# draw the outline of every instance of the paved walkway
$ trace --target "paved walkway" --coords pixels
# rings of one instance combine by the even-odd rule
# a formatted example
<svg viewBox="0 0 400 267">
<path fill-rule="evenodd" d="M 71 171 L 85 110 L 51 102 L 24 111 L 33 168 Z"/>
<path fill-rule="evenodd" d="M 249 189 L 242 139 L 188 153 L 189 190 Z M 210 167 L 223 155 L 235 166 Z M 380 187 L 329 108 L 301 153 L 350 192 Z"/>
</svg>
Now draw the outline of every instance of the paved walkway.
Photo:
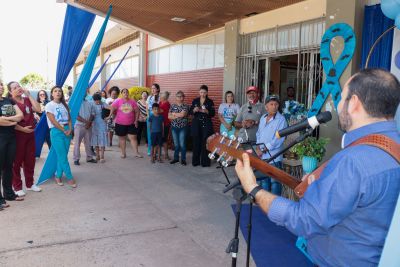
<svg viewBox="0 0 400 267">
<path fill-rule="evenodd" d="M 79 188 L 73 189 L 66 185 L 59 187 L 51 180 L 42 185 L 43 193 L 28 192 L 24 202 L 10 202 L 11 207 L 0 212 L 0 266 L 175 266 L 230 266 L 231 258 L 225 251 L 234 229 L 234 215 L 230 206 L 233 202 L 230 195 L 221 194 L 225 181 L 222 172 L 214 167 L 208 168 L 156 163 L 152 165 L 148 158 L 140 159 L 133 158 L 131 149 L 126 159 L 120 159 L 118 148 L 115 146 L 106 150 L 106 163 L 91 164 L 83 161 L 81 166 L 71 166 Z M 241 241 L 238 266 L 245 266 L 245 242 L 240 234 Z M 37 178 L 42 168 L 47 151 L 43 151 L 42 158 L 37 161 L 35 173 Z M 234 171 L 231 167 L 229 173 Z"/>
</svg>

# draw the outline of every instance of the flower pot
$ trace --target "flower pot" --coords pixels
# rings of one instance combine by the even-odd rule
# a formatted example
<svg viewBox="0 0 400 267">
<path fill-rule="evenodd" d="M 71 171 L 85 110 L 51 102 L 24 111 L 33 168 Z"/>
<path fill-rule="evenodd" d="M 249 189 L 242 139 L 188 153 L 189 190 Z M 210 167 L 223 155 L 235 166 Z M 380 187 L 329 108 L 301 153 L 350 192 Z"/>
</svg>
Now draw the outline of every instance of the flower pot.
<svg viewBox="0 0 400 267">
<path fill-rule="evenodd" d="M 305 156 L 303 156 L 302 161 L 302 165 L 304 174 L 308 174 L 315 170 L 317 167 L 318 162 L 317 158 L 313 157 Z"/>
</svg>

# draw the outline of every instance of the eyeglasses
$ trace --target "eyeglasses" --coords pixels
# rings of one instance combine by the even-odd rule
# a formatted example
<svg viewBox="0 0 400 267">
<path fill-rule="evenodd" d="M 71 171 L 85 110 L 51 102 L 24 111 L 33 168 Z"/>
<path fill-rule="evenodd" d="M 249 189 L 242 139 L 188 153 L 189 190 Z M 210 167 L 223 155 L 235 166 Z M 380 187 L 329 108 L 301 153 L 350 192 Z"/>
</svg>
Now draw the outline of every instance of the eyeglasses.
<svg viewBox="0 0 400 267">
<path fill-rule="evenodd" d="M 45 96 L 45 94 L 39 94 L 39 96 Z"/>
<path fill-rule="evenodd" d="M 179 95 L 175 97 L 179 98 L 183 98 L 183 96 Z"/>
</svg>

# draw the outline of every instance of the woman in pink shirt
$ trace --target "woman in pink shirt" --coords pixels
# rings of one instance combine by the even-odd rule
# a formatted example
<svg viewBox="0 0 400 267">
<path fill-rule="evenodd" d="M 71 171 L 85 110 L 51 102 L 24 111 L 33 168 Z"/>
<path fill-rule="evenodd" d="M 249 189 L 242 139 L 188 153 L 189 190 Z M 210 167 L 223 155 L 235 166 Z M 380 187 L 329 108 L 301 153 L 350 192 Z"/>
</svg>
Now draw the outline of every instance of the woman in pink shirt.
<svg viewBox="0 0 400 267">
<path fill-rule="evenodd" d="M 110 117 L 116 112 L 115 121 L 115 133 L 119 138 L 119 144 L 121 151 L 121 158 L 126 158 L 126 136 L 128 136 L 133 149 L 136 154 L 135 155 L 136 158 L 140 158 L 144 157 L 138 152 L 137 133 L 139 110 L 137 104 L 134 100 L 129 98 L 129 90 L 125 88 L 121 90 L 122 98 L 117 99 L 112 103 L 111 108 Z"/>
</svg>

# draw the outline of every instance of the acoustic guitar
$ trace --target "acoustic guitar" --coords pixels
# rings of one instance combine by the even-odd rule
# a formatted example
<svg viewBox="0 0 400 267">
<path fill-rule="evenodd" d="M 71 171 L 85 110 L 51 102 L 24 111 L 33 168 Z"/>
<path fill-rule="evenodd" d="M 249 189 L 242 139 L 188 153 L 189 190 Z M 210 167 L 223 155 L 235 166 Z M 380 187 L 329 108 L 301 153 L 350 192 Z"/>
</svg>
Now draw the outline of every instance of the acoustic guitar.
<svg viewBox="0 0 400 267">
<path fill-rule="evenodd" d="M 226 166 L 234 159 L 242 159 L 242 155 L 247 152 L 240 148 L 240 144 L 237 140 L 228 138 L 218 134 L 210 136 L 207 140 L 207 149 L 212 152 L 208 155 L 212 159 L 216 158 L 216 155 L 218 155 L 217 161 L 222 163 L 222 165 Z M 304 195 L 305 191 L 307 190 L 308 184 L 307 180 L 303 181 L 299 181 L 299 180 L 280 169 L 274 166 L 269 164 L 255 156 L 249 153 L 248 153 L 250 160 L 250 165 L 264 174 L 273 178 L 286 185 L 290 188 L 294 190 L 295 194 L 300 198 Z"/>
</svg>

